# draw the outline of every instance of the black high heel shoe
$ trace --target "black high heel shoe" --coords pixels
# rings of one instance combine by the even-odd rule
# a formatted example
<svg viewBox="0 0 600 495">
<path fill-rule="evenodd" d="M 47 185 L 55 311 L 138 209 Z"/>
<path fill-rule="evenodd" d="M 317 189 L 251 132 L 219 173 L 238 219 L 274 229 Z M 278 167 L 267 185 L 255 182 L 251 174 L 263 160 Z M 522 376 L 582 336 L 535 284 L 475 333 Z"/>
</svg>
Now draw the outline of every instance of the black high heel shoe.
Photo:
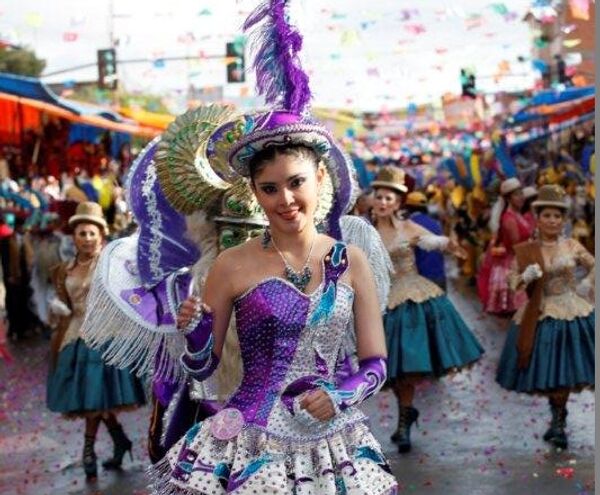
<svg viewBox="0 0 600 495">
<path fill-rule="evenodd" d="M 132 443 L 125 434 L 120 424 L 113 428 L 109 428 L 109 433 L 113 440 L 114 444 L 113 457 L 103 462 L 103 467 L 107 470 L 120 469 L 122 464 L 123 458 L 127 452 L 129 452 L 130 460 L 133 461 L 132 448 Z"/>
<path fill-rule="evenodd" d="M 85 440 L 83 454 L 83 466 L 86 477 L 86 482 L 93 482 L 97 480 L 97 457 L 94 450 L 95 437 L 86 435 Z"/>
<path fill-rule="evenodd" d="M 411 427 L 414 422 L 418 422 L 419 412 L 416 408 L 408 406 L 401 406 L 399 410 L 398 425 L 397 429 L 391 437 L 392 441 L 397 444 L 399 453 L 405 453 L 411 451 L 410 431 Z"/>
<path fill-rule="evenodd" d="M 568 412 L 565 406 L 558 406 L 550 404 L 552 416 L 550 425 L 543 437 L 544 441 L 548 442 L 556 448 L 564 450 L 568 448 L 568 439 L 565 431 L 566 423 L 566 419 Z"/>
</svg>

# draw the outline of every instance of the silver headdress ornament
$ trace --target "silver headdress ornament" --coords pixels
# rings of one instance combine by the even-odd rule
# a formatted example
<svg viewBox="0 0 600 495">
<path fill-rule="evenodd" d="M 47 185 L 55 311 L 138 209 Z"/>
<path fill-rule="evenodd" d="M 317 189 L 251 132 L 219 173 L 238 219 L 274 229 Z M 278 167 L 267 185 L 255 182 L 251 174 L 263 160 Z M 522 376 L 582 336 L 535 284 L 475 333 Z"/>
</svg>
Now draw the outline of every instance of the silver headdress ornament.
<svg viewBox="0 0 600 495">
<path fill-rule="evenodd" d="M 213 157 L 213 162 L 209 162 L 207 155 L 208 138 L 214 130 L 236 116 L 233 107 L 210 105 L 197 108 L 177 117 L 167 128 L 158 145 L 155 157 L 157 175 L 166 198 L 175 209 L 185 214 L 189 214 L 208 206 L 219 197 L 221 193 L 232 186 L 227 180 L 230 176 L 224 174 L 224 167 L 217 167 L 221 175 L 214 169 L 213 165 L 221 164 L 216 153 Z"/>
</svg>

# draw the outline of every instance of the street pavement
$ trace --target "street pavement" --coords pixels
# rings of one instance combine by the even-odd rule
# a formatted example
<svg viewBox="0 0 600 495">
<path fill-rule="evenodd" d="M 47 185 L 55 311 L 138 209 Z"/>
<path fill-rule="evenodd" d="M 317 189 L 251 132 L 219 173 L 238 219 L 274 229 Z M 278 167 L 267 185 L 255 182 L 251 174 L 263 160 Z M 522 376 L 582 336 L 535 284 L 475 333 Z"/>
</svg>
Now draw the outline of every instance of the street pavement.
<svg viewBox="0 0 600 495">
<path fill-rule="evenodd" d="M 451 290 L 451 297 L 487 351 L 483 359 L 470 370 L 438 382 L 424 382 L 417 391 L 415 405 L 421 412 L 419 426 L 413 428 L 413 450 L 408 454 L 398 454 L 388 438 L 396 422 L 396 403 L 389 391 L 383 391 L 365 405 L 375 435 L 381 442 L 400 485 L 400 493 L 431 495 L 540 495 L 585 495 L 594 493 L 594 397 L 592 391 L 574 395 L 569 402 L 568 428 L 570 447 L 566 452 L 555 452 L 540 438 L 546 429 L 549 412 L 545 399 L 505 392 L 494 383 L 495 369 L 509 321 L 482 315 L 472 289 L 460 283 Z M 0 495 L 64 495 L 69 494 L 148 495 L 144 470 L 148 463 L 145 441 L 149 412 L 147 407 L 120 416 L 126 432 L 134 441 L 133 462 L 127 457 L 121 472 L 105 472 L 100 467 L 98 484 L 86 485 L 80 460 L 83 446 L 83 422 L 65 420 L 45 409 L 45 388 L 49 342 L 39 336 L 10 347 L 15 360 L 10 364 L 0 362 Z M 111 457 L 112 444 L 105 428 L 101 426 L 96 449 L 99 459 Z"/>
</svg>

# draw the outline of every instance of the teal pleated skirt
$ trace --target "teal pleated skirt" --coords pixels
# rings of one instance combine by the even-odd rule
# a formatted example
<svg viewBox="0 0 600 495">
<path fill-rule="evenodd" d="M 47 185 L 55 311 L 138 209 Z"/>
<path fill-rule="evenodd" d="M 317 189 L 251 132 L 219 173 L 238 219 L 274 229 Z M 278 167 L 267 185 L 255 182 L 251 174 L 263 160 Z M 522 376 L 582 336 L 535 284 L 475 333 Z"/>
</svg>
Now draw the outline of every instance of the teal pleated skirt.
<svg viewBox="0 0 600 495">
<path fill-rule="evenodd" d="M 106 365 L 102 360 L 101 353 L 88 347 L 82 339 L 78 339 L 63 348 L 58 354 L 56 366 L 49 374 L 47 385 L 47 407 L 52 411 L 74 416 L 106 411 L 116 411 L 146 404 L 144 388 L 140 379 L 128 370 Z"/>
<path fill-rule="evenodd" d="M 518 356 L 517 347 L 518 327 L 514 322 L 510 327 L 497 370 L 496 380 L 504 389 L 526 393 L 540 393 L 563 389 L 577 390 L 595 385 L 595 330 L 595 310 L 590 315 L 569 320 L 545 318 L 538 323 L 531 358 L 527 368 L 521 370 L 517 368 Z"/>
<path fill-rule="evenodd" d="M 384 324 L 388 356 L 388 378 L 396 378 L 408 374 L 420 374 L 438 377 L 472 364 L 480 358 L 484 351 L 476 338 L 467 326 L 446 295 L 441 295 L 419 303 L 408 300 L 387 313 L 384 318 Z"/>
</svg>

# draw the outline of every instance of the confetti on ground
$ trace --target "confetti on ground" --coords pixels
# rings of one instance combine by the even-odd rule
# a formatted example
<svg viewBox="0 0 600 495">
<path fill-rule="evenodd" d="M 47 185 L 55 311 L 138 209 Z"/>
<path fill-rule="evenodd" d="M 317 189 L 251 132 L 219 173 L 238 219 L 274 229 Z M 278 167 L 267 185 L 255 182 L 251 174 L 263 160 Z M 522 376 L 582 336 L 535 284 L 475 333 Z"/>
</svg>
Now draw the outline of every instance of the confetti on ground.
<svg viewBox="0 0 600 495">
<path fill-rule="evenodd" d="M 421 382 L 416 390 L 415 405 L 420 411 L 419 426 L 412 429 L 413 451 L 405 455 L 398 454 L 389 437 L 396 425 L 397 405 L 391 390 L 382 391 L 364 407 L 374 433 L 386 452 L 400 484 L 400 493 L 435 495 L 461 495 L 478 492 L 483 486 L 490 495 L 543 493 L 547 495 L 591 495 L 594 491 L 594 397 L 590 391 L 570 398 L 568 426 L 570 450 L 556 453 L 541 439 L 550 418 L 546 399 L 504 392 L 495 382 L 496 364 L 505 334 L 506 320 L 486 316 L 484 323 L 476 320 L 480 313 L 476 302 L 464 299 L 471 294 L 466 290 L 464 296 L 451 293 L 451 297 L 486 349 L 483 359 L 470 370 L 439 381 L 429 380 Z M 15 360 L 11 366 L 0 366 L 0 493 L 23 495 L 148 495 L 144 470 L 148 462 L 146 454 L 146 432 L 150 410 L 144 408 L 121 416 L 127 433 L 134 441 L 134 464 L 127 457 L 123 472 L 118 475 L 100 470 L 97 487 L 86 487 L 82 471 L 83 427 L 82 421 L 66 421 L 45 409 L 45 395 L 48 342 L 38 338 L 10 348 Z M 112 444 L 106 430 L 101 428 L 96 449 L 99 459 L 111 457 Z M 25 479 L 23 465 L 29 473 Z"/>
</svg>

